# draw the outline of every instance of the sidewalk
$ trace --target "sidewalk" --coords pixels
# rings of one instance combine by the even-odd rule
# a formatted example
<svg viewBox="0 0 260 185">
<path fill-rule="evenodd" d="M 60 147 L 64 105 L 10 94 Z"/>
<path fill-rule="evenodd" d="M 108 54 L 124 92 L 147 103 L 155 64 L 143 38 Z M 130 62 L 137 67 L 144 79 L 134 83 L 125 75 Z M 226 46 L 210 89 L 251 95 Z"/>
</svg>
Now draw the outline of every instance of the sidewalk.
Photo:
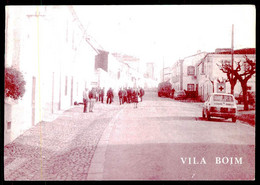
<svg viewBox="0 0 260 185">
<path fill-rule="evenodd" d="M 242 110 L 239 110 L 238 113 L 237 119 L 241 121 L 245 122 L 250 125 L 253 126 L 255 126 L 255 114 L 256 114 L 255 110 L 250 110 L 246 111 Z"/>
<path fill-rule="evenodd" d="M 17 138 L 11 143 L 7 144 L 4 148 L 4 179 L 9 180 L 86 180 L 87 178 L 89 168 L 98 143 L 105 129 L 109 123 L 122 107 L 115 103 L 109 105 L 100 103 L 96 103 L 94 107 L 94 113 L 83 113 L 83 105 L 75 106 L 70 109 L 65 111 L 62 113 L 60 112 L 58 117 L 52 121 L 48 122 L 41 122 L 28 130 Z"/>
</svg>

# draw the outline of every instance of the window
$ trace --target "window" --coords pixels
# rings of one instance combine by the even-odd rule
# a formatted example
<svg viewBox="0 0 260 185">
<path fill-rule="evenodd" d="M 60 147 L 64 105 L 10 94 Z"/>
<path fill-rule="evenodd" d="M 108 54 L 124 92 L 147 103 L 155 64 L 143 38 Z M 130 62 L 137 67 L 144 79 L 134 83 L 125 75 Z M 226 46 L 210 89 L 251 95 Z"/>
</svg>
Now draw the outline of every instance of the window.
<svg viewBox="0 0 260 185">
<path fill-rule="evenodd" d="M 188 66 L 187 69 L 187 75 L 191 75 L 194 76 L 195 74 L 195 67 L 193 66 Z"/>
<path fill-rule="evenodd" d="M 194 84 L 187 84 L 187 91 L 194 91 Z"/>
<path fill-rule="evenodd" d="M 7 124 L 7 130 L 11 130 L 11 121 L 8 121 Z"/>
<path fill-rule="evenodd" d="M 232 96 L 226 95 L 214 95 L 213 98 L 214 101 L 231 102 L 235 101 L 234 100 Z"/>
</svg>

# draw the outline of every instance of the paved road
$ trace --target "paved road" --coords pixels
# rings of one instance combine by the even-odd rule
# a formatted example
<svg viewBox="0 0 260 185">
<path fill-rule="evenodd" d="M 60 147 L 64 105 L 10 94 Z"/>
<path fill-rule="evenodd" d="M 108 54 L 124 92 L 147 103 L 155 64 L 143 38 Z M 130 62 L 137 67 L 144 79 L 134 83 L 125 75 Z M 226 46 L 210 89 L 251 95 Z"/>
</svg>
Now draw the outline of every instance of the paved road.
<svg viewBox="0 0 260 185">
<path fill-rule="evenodd" d="M 230 120 L 216 119 L 209 121 L 201 120 L 201 107 L 196 104 L 184 103 L 165 98 L 158 98 L 155 93 L 147 92 L 143 102 L 139 103 L 138 108 L 134 109 L 134 104 L 118 105 L 118 100 L 111 105 L 97 103 L 93 113 L 82 114 L 82 106 L 76 107 L 64 112 L 56 121 L 41 123 L 26 132 L 4 148 L 4 170 L 5 180 L 113 180 L 117 179 L 146 180 L 164 180 L 241 179 L 254 179 L 255 165 L 255 128 L 240 122 L 234 123 Z M 218 160 L 222 164 L 216 164 L 216 156 Z"/>
<path fill-rule="evenodd" d="M 143 102 L 140 103 L 138 109 L 134 109 L 132 105 L 127 105 L 118 117 L 113 126 L 106 149 L 103 166 L 99 169 L 103 175 L 93 175 L 91 179 L 104 179 L 109 180 L 114 179 L 147 180 L 215 180 L 222 179 L 226 180 L 243 179 L 254 179 L 255 165 L 255 128 L 240 122 L 234 123 L 230 120 L 220 119 L 214 119 L 211 121 L 202 120 L 201 115 L 201 107 L 195 104 L 180 102 L 165 98 L 158 98 L 155 93 L 151 94 L 147 93 Z M 98 156 L 97 159 L 92 161 L 94 163 L 99 161 Z"/>
</svg>

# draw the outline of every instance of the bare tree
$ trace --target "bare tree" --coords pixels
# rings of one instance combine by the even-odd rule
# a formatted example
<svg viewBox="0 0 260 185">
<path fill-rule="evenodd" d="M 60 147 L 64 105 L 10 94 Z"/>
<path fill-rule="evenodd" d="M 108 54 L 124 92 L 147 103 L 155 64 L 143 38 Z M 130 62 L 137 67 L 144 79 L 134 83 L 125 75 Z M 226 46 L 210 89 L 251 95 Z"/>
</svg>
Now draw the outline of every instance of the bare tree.
<svg viewBox="0 0 260 185">
<path fill-rule="evenodd" d="M 236 72 L 237 70 L 237 72 L 241 70 L 240 65 L 237 65 L 236 69 L 234 69 L 232 70 L 231 62 L 226 60 L 222 60 L 220 63 L 220 64 L 221 65 L 217 64 L 221 71 L 225 73 L 226 73 L 227 77 L 227 81 L 230 82 L 231 90 L 231 94 L 234 94 L 234 88 L 236 84 L 238 79 L 237 78 L 237 77 L 233 75 L 235 70 Z M 235 62 L 238 64 L 241 62 L 239 61 L 240 62 Z"/>
<path fill-rule="evenodd" d="M 240 81 L 242 89 L 243 94 L 244 110 L 248 110 L 247 91 L 248 88 L 247 85 L 248 80 L 256 73 L 256 61 L 250 60 L 245 54 L 245 59 L 243 62 L 239 61 L 240 62 L 235 62 L 236 66 L 234 69 L 232 69 L 231 64 L 231 62 L 227 61 L 221 61 L 221 65 L 217 64 L 219 66 L 220 70 L 227 74 L 227 77 L 231 85 L 231 93 L 235 92 L 234 91 L 234 87 L 238 79 Z M 233 79 L 232 77 L 233 75 Z"/>
</svg>

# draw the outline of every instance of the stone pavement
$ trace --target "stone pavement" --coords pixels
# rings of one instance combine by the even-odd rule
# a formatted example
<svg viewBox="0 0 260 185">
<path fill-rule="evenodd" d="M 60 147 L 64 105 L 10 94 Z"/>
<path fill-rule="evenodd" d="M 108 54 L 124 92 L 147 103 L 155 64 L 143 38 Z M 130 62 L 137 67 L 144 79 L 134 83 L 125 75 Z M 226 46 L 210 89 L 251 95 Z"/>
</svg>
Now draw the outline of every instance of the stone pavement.
<svg viewBox="0 0 260 185">
<path fill-rule="evenodd" d="M 95 104 L 94 113 L 82 113 L 83 107 L 82 105 L 74 107 L 66 111 L 53 121 L 49 122 L 42 122 L 33 127 L 17 138 L 11 143 L 4 147 L 4 179 L 7 180 L 62 180 L 87 180 L 89 168 L 98 143 L 104 131 L 111 121 L 123 106 L 119 106 L 117 102 L 110 105 L 98 103 Z"/>
</svg>

